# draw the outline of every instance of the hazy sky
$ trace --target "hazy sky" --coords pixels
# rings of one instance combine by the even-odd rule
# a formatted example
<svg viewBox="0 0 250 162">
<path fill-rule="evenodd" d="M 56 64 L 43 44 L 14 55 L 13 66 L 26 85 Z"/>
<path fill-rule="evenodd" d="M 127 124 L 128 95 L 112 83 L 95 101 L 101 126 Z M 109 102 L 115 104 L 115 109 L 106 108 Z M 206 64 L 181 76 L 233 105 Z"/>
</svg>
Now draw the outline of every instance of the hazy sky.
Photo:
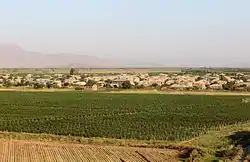
<svg viewBox="0 0 250 162">
<path fill-rule="evenodd" d="M 64 52 L 79 53 L 102 57 L 130 58 L 137 59 L 158 61 L 162 63 L 172 64 L 219 65 L 241 65 L 250 64 L 250 0 L 7 0 L 0 2 L 0 42 L 17 44 L 26 49 L 46 53 L 56 53 Z"/>
</svg>

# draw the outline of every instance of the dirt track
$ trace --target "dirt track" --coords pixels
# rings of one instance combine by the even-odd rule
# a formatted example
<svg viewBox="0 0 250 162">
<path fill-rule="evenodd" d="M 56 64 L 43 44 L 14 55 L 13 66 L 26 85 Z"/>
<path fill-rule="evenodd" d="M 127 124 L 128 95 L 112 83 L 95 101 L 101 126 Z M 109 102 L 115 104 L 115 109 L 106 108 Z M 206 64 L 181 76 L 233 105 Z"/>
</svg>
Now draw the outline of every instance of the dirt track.
<svg viewBox="0 0 250 162">
<path fill-rule="evenodd" d="M 143 148 L 121 147 L 117 146 L 107 146 L 91 145 L 69 144 L 49 143 L 32 141 L 20 140 L 0 140 L 0 161 L 17 162 L 80 162 L 86 162 L 84 161 L 99 162 L 146 162 L 148 161 L 153 162 L 161 162 L 165 161 L 172 162 L 177 161 L 178 151 L 172 150 L 161 149 Z"/>
<path fill-rule="evenodd" d="M 180 91 L 176 90 L 168 91 L 148 90 L 122 90 L 120 91 L 97 91 L 100 93 L 112 93 L 116 94 L 123 93 L 127 94 L 131 93 L 132 94 L 166 94 L 185 95 L 216 95 L 223 96 L 227 95 L 234 96 L 250 96 L 250 92 L 235 92 L 217 91 Z M 27 92 L 59 92 L 76 91 L 73 89 L 38 89 L 12 88 L 0 88 L 0 92 L 3 91 L 8 91 Z M 85 92 L 87 92 L 86 90 Z"/>
<path fill-rule="evenodd" d="M 250 96 L 250 92 L 237 92 L 215 91 L 166 91 L 148 90 L 125 90 L 121 91 L 117 91 L 101 92 L 104 93 L 121 93 L 130 94 L 128 93 L 135 94 L 167 94 L 184 95 L 215 95 L 224 96 L 228 95 L 233 96 Z"/>
</svg>

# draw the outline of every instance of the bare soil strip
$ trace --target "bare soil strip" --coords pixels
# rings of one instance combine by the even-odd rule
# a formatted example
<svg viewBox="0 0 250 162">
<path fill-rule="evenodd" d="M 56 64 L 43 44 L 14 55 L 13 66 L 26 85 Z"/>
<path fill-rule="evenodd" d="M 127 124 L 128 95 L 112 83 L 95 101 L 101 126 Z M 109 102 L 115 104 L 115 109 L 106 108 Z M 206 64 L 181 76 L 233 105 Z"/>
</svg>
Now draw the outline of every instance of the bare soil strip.
<svg viewBox="0 0 250 162">
<path fill-rule="evenodd" d="M 114 93 L 114 94 L 118 93 L 130 94 L 128 93 L 135 94 L 167 94 L 186 95 L 217 95 L 222 96 L 226 95 L 237 96 L 250 96 L 250 92 L 239 92 L 221 91 L 185 91 L 171 90 L 167 91 L 155 90 L 127 90 L 111 91 L 107 91 L 103 90 L 101 91 L 97 91 L 95 92 L 102 93 Z M 27 92 L 60 92 L 75 91 L 75 90 L 71 88 L 65 89 L 38 89 L 20 88 L 0 88 L 0 92 L 3 91 L 8 91 Z M 88 91 L 82 91 L 85 92 L 90 92 Z"/>
<path fill-rule="evenodd" d="M 42 142 L 27 140 L 12 140 L 0 139 L 0 159 L 4 161 L 14 162 L 69 162 L 81 162 L 86 161 L 95 162 L 120 162 L 124 161 L 129 162 L 148 162 L 146 161 L 154 162 L 173 161 L 178 161 L 178 156 L 179 152 L 176 150 L 165 149 L 145 148 L 122 147 L 118 146 L 87 145 L 75 144 L 62 144 L 50 142 Z"/>
<path fill-rule="evenodd" d="M 118 93 L 130 94 L 128 93 L 135 94 L 167 94 L 184 95 L 217 95 L 222 96 L 226 95 L 235 96 L 250 96 L 250 92 L 236 92 L 218 91 L 166 91 L 148 90 L 123 90 L 119 91 L 104 91 L 100 93 Z"/>
</svg>

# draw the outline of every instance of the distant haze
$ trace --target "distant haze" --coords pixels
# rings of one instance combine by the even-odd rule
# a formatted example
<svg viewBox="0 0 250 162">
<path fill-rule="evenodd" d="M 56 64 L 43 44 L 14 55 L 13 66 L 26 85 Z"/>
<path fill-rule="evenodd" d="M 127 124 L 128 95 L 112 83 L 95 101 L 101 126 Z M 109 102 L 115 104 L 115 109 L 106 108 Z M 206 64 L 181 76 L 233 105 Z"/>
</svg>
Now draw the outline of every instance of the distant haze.
<svg viewBox="0 0 250 162">
<path fill-rule="evenodd" d="M 10 0 L 1 2 L 0 9 L 0 19 L 1 23 L 0 28 L 0 67 L 23 67 L 28 65 L 33 67 L 62 66 L 71 66 L 68 64 L 76 64 L 80 66 L 99 66 L 103 67 L 124 66 L 199 66 L 234 67 L 250 67 L 250 12 L 249 8 L 250 4 L 250 0 L 242 0 L 238 1 L 234 0 L 191 0 L 187 1 L 167 0 L 72 0 L 44 0 L 40 1 L 28 0 L 23 1 L 17 0 Z"/>
<path fill-rule="evenodd" d="M 43 54 L 38 52 L 28 51 L 24 49 L 17 45 L 9 44 L 0 44 L 0 56 L 4 59 L 0 59 L 0 68 L 63 68 L 67 67 L 68 68 L 72 66 L 78 67 L 93 68 L 91 67 L 100 68 L 108 67 L 110 68 L 115 67 L 119 67 L 120 65 L 116 63 L 112 60 L 113 61 L 106 59 L 102 59 L 92 56 L 84 55 L 68 54 L 64 53 L 56 54 Z"/>
</svg>

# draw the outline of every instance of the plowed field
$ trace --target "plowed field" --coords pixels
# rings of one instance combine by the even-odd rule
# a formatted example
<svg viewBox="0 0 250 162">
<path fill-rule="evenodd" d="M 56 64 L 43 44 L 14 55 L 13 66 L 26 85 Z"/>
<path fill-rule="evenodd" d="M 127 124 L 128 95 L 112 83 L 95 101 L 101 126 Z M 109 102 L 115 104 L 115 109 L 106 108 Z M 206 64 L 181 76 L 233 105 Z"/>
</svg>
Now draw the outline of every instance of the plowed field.
<svg viewBox="0 0 250 162">
<path fill-rule="evenodd" d="M 46 143 L 42 142 L 31 141 L 19 140 L 0 140 L 0 161 L 17 162 L 64 162 L 88 162 L 86 161 L 95 162 L 145 162 L 149 161 L 151 162 L 160 162 L 167 161 L 169 162 L 174 161 L 178 161 L 178 151 L 172 150 L 163 149 L 143 148 L 124 147 L 114 146 L 85 145 L 75 144 Z"/>
</svg>

